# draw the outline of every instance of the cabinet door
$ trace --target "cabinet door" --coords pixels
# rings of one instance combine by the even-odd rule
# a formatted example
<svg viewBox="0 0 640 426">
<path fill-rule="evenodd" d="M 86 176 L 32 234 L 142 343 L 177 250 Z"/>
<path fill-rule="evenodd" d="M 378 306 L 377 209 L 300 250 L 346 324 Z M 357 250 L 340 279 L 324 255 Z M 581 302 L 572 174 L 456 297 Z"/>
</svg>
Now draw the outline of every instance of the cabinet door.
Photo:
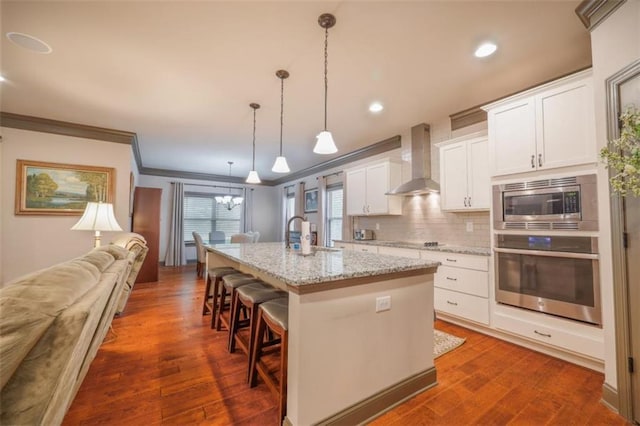
<svg viewBox="0 0 640 426">
<path fill-rule="evenodd" d="M 536 150 L 535 105 L 534 98 L 530 97 L 490 110 L 488 114 L 488 120 L 490 147 L 490 158 L 492 162 L 491 172 L 493 176 L 532 171 L 536 169 L 535 162 Z"/>
<path fill-rule="evenodd" d="M 440 151 L 441 166 L 441 210 L 461 210 L 466 209 L 467 189 L 467 151 L 465 142 L 455 144 L 442 147 Z"/>
<path fill-rule="evenodd" d="M 366 169 L 362 168 L 362 169 L 351 170 L 346 173 L 346 189 L 347 187 L 346 196 L 346 211 L 347 215 L 362 215 L 366 213 L 364 209 L 366 202 Z"/>
<path fill-rule="evenodd" d="M 366 214 L 385 214 L 389 213 L 388 196 L 384 194 L 389 190 L 389 163 L 382 163 L 367 167 L 366 180 Z"/>
<path fill-rule="evenodd" d="M 491 187 L 489 171 L 488 144 L 487 139 L 468 141 L 467 148 L 467 163 L 468 169 L 467 173 L 468 193 L 468 197 L 467 204 L 469 209 L 477 210 L 480 209 L 489 209 L 491 201 Z"/>
<path fill-rule="evenodd" d="M 536 163 L 539 169 L 545 169 L 587 163 L 596 161 L 595 132 L 595 120 L 593 108 L 593 92 L 590 78 L 547 91 L 536 97 L 537 153 Z"/>
</svg>

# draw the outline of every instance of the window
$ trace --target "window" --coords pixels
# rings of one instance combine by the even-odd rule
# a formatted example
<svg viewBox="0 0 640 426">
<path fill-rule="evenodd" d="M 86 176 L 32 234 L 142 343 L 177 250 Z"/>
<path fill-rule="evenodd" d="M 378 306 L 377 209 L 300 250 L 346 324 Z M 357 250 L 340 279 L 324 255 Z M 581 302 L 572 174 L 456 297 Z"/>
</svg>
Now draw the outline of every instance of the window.
<svg viewBox="0 0 640 426">
<path fill-rule="evenodd" d="M 243 205 L 241 205 L 229 210 L 223 204 L 217 204 L 214 197 L 217 195 L 227 195 L 225 194 L 191 193 L 185 193 L 183 218 L 184 228 L 184 242 L 193 242 L 193 231 L 197 232 L 202 236 L 205 241 L 209 239 L 209 233 L 213 231 L 223 231 L 228 239 L 233 234 L 240 233 L 241 221 L 241 217 L 243 209 Z"/>
<path fill-rule="evenodd" d="M 332 186 L 327 187 L 326 193 L 327 197 L 325 236 L 325 242 L 326 246 L 333 247 L 334 245 L 333 240 L 342 240 L 343 206 L 343 188 L 342 184 Z"/>
<path fill-rule="evenodd" d="M 296 214 L 295 205 L 295 193 L 294 188 L 295 187 L 291 186 L 284 189 L 286 189 L 284 200 L 285 219 L 285 223 L 288 223 L 288 220 Z"/>
</svg>

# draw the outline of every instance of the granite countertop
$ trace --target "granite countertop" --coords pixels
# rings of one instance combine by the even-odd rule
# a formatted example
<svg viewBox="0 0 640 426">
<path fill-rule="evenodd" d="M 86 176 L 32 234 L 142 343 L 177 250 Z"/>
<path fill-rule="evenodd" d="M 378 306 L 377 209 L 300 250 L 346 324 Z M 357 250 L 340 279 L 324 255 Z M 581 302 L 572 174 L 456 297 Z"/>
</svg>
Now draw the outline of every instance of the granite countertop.
<svg viewBox="0 0 640 426">
<path fill-rule="evenodd" d="M 354 244 L 358 244 L 380 246 L 404 248 L 414 249 L 428 251 L 447 252 L 451 253 L 477 255 L 482 256 L 491 256 L 491 249 L 487 247 L 474 247 L 451 245 L 444 244 L 436 246 L 431 246 L 427 247 L 420 243 L 405 242 L 399 241 L 371 240 L 335 240 L 333 241 Z"/>
<path fill-rule="evenodd" d="M 286 249 L 283 242 L 275 243 L 227 244 L 208 245 L 206 249 L 267 274 L 291 286 L 297 287 L 312 284 L 316 284 L 360 277 L 369 277 L 400 272 L 433 268 L 433 273 L 440 262 L 424 259 L 417 259 L 347 250 L 313 247 L 313 255 L 303 256 L 290 249 Z"/>
</svg>

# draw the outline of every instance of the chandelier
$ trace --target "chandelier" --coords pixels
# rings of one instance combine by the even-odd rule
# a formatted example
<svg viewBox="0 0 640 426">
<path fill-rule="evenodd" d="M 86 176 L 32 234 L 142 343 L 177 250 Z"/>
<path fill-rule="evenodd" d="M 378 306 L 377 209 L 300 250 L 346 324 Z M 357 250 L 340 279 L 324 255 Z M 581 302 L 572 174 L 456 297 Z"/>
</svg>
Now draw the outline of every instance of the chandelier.
<svg viewBox="0 0 640 426">
<path fill-rule="evenodd" d="M 230 211 L 231 210 L 242 203 L 244 199 L 240 196 L 232 196 L 231 194 L 222 196 L 223 195 L 214 196 L 217 203 L 222 205 Z M 233 163 L 232 161 L 228 161 L 229 167 L 229 176 L 231 176 L 231 167 Z M 231 188 L 229 188 L 229 193 L 231 192 Z"/>
</svg>

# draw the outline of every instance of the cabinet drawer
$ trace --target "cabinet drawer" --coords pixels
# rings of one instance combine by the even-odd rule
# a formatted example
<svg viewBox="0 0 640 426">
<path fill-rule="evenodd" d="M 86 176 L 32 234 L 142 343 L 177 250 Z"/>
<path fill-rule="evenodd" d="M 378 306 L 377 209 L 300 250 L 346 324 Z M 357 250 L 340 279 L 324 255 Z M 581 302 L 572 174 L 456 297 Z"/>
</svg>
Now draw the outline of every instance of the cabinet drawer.
<svg viewBox="0 0 640 426">
<path fill-rule="evenodd" d="M 348 243 L 338 242 L 334 242 L 334 247 L 337 248 L 348 250 L 352 250 L 353 249 L 353 245 Z"/>
<path fill-rule="evenodd" d="M 453 253 L 439 252 L 425 250 L 421 252 L 421 258 L 433 260 L 441 262 L 445 266 L 449 266 L 472 269 L 483 271 L 488 271 L 488 265 L 489 257 L 487 256 L 470 255 Z"/>
<path fill-rule="evenodd" d="M 489 303 L 488 299 L 436 287 L 434 289 L 434 308 L 439 311 L 454 315 L 488 325 L 489 323 Z"/>
<path fill-rule="evenodd" d="M 494 326 L 499 329 L 507 331 L 532 340 L 572 351 L 577 353 L 586 355 L 600 360 L 604 359 L 604 347 L 602 339 L 586 334 L 580 334 L 547 324 L 543 324 L 525 320 L 499 312 L 494 312 Z"/>
<path fill-rule="evenodd" d="M 394 247 L 378 246 L 378 254 L 383 254 L 397 256 L 412 258 L 420 258 L 420 251 L 412 249 Z"/>
<path fill-rule="evenodd" d="M 485 298 L 489 297 L 488 278 L 488 273 L 483 271 L 446 266 L 440 266 L 437 271 L 434 278 L 434 285 L 438 287 L 478 296 Z"/>
</svg>

